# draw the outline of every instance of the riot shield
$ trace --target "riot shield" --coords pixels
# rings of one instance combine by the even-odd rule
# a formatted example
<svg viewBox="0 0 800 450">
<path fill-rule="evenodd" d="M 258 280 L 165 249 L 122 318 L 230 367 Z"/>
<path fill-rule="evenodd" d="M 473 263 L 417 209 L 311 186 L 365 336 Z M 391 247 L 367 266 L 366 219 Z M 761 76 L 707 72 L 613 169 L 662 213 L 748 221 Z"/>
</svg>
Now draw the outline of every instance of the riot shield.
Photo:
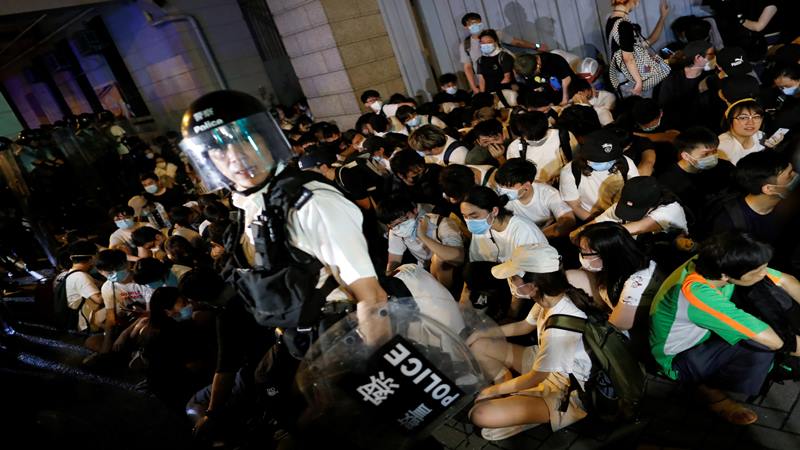
<svg viewBox="0 0 800 450">
<path fill-rule="evenodd" d="M 382 328 L 381 337 L 374 342 L 367 342 L 364 324 L 359 322 L 357 314 L 353 313 L 338 322 L 322 335 L 308 352 L 297 373 L 297 384 L 309 406 L 301 422 L 301 428 L 325 437 L 339 446 L 354 448 L 402 449 L 411 447 L 471 403 L 479 391 L 488 384 L 479 364 L 465 343 L 465 338 L 477 330 L 490 334 L 494 331 L 499 335 L 499 328 L 491 319 L 472 309 L 463 310 L 453 301 L 453 307 L 464 321 L 449 321 L 449 327 L 439 320 L 422 314 L 414 299 L 391 299 L 385 306 L 371 312 L 369 319 L 373 337 L 376 327 Z"/>
</svg>

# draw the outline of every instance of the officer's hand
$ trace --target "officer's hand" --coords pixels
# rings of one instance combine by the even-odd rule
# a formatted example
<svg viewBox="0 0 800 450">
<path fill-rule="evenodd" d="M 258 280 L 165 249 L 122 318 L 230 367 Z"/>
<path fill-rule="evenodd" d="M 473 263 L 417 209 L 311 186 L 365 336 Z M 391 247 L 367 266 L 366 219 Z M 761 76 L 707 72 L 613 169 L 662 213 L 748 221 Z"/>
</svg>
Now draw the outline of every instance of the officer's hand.
<svg viewBox="0 0 800 450">
<path fill-rule="evenodd" d="M 215 426 L 214 425 L 215 420 L 211 418 L 207 415 L 203 415 L 198 421 L 195 425 L 193 432 L 193 437 L 197 440 L 205 441 L 210 440 L 213 434 Z"/>
</svg>

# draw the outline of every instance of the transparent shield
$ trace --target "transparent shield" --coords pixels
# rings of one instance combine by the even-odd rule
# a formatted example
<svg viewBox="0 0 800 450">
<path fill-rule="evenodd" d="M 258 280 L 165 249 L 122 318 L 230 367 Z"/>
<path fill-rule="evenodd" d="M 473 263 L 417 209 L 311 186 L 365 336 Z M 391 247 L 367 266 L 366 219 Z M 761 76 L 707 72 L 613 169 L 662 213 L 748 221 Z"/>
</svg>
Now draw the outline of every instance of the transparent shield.
<svg viewBox="0 0 800 450">
<path fill-rule="evenodd" d="M 260 113 L 231 122 L 223 124 L 182 140 L 179 145 L 190 161 L 199 177 L 209 191 L 227 188 L 239 191 L 245 191 L 263 184 L 269 176 L 278 162 L 285 161 L 292 155 L 288 141 L 271 116 L 265 113 Z"/>
</svg>

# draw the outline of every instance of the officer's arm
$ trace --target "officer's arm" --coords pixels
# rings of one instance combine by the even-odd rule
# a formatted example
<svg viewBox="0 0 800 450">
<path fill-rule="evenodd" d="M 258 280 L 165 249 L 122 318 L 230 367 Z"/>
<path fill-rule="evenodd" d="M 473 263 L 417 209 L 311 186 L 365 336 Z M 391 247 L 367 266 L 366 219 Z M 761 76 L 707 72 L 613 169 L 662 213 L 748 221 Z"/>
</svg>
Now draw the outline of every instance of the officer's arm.
<svg viewBox="0 0 800 450">
<path fill-rule="evenodd" d="M 366 345 L 376 345 L 381 343 L 388 339 L 391 329 L 388 318 L 375 313 L 377 310 L 386 303 L 387 295 L 378 282 L 377 277 L 367 277 L 359 279 L 347 286 L 349 290 L 355 298 L 357 302 L 357 316 L 359 324 L 359 330 Z"/>
<path fill-rule="evenodd" d="M 380 285 L 376 277 L 363 277 L 346 286 L 355 299 L 359 306 L 363 303 L 373 306 L 383 304 L 387 299 L 387 294 Z"/>
</svg>

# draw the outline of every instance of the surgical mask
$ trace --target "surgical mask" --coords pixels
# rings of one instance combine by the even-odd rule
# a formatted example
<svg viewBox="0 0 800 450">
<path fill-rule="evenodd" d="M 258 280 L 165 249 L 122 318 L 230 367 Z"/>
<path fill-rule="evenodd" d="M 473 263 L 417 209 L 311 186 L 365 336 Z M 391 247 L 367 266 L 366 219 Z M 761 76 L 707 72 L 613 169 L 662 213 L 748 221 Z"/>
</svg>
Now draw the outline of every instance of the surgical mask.
<svg viewBox="0 0 800 450">
<path fill-rule="evenodd" d="M 377 100 L 370 104 L 370 108 L 376 113 L 380 113 L 383 106 L 383 102 L 379 100 Z"/>
<path fill-rule="evenodd" d="M 514 201 L 519 199 L 519 192 L 517 189 L 513 189 L 501 187 L 498 187 L 498 194 L 501 195 L 505 195 L 508 199 L 510 201 Z"/>
<path fill-rule="evenodd" d="M 617 162 L 613 160 L 612 161 L 602 162 L 586 161 L 593 171 L 609 171 L 614 165 Z"/>
<path fill-rule="evenodd" d="M 710 169 L 714 167 L 718 164 L 718 155 L 714 154 L 701 158 L 695 159 L 689 163 L 693 166 L 699 170 L 706 170 Z"/>
<path fill-rule="evenodd" d="M 589 261 L 584 258 L 583 255 L 579 254 L 579 260 L 581 265 L 583 269 L 589 272 L 595 272 L 593 273 L 599 272 L 603 270 L 603 266 L 602 261 L 598 258 L 597 260 L 600 261 L 599 267 L 592 266 L 592 264 L 595 260 Z"/>
<path fill-rule="evenodd" d="M 474 35 L 479 34 L 482 30 L 483 32 L 484 26 L 482 22 L 480 23 L 475 23 L 469 26 L 468 29 L 470 33 Z"/>
<path fill-rule="evenodd" d="M 490 43 L 486 44 L 481 44 L 480 47 L 481 53 L 484 55 L 489 55 L 493 52 L 494 52 L 496 47 L 494 43 Z"/>
<path fill-rule="evenodd" d="M 491 226 L 489 222 L 488 223 L 488 217 L 485 219 L 466 219 L 466 224 L 469 231 L 474 235 L 481 235 L 485 234 L 489 232 Z"/>
<path fill-rule="evenodd" d="M 445 89 L 445 92 L 450 95 L 454 95 L 457 91 L 457 87 L 449 87 Z"/>
<path fill-rule="evenodd" d="M 416 127 L 420 125 L 421 119 L 419 116 L 415 116 L 413 119 L 409 120 L 406 124 L 407 125 L 410 127 Z"/>
<path fill-rule="evenodd" d="M 657 123 L 653 126 L 649 127 L 641 127 L 642 131 L 649 132 L 656 130 L 660 125 L 661 124 L 661 120 L 659 119 Z"/>
<path fill-rule="evenodd" d="M 145 153 L 145 157 L 148 159 L 152 159 L 156 156 L 152 153 Z"/>
<path fill-rule="evenodd" d="M 149 283 L 147 283 L 148 286 L 153 289 L 157 289 L 165 285 L 165 284 L 164 280 L 159 280 Z"/>
<path fill-rule="evenodd" d="M 783 185 L 777 185 L 775 186 L 783 188 L 786 190 L 782 193 L 775 194 L 782 199 L 786 198 L 790 192 L 794 191 L 800 183 L 800 174 L 796 174 L 787 184 Z"/>
<path fill-rule="evenodd" d="M 785 95 L 790 96 L 794 96 L 797 92 L 799 87 L 797 86 L 793 86 L 795 87 L 787 87 L 781 88 L 781 90 Z"/>
<path fill-rule="evenodd" d="M 716 60 L 714 59 L 707 61 L 703 68 L 704 71 L 712 71 L 716 69 Z"/>
<path fill-rule="evenodd" d="M 182 308 L 179 312 L 177 316 L 173 316 L 173 319 L 177 322 L 181 322 L 191 320 L 193 312 L 193 306 L 190 304 Z"/>
<path fill-rule="evenodd" d="M 129 273 L 128 271 L 123 269 L 124 270 L 120 270 L 112 272 L 106 277 L 108 281 L 115 282 L 121 282 L 128 278 Z"/>
<path fill-rule="evenodd" d="M 519 299 L 531 299 L 530 295 L 525 294 L 521 294 L 519 291 L 519 287 L 512 283 L 510 284 L 511 288 L 511 292 L 513 296 Z"/>
<path fill-rule="evenodd" d="M 416 231 L 416 218 L 412 218 L 404 221 L 397 225 L 392 228 L 393 233 L 401 238 L 405 239 L 413 237 Z"/>
<path fill-rule="evenodd" d="M 134 220 L 129 218 L 129 219 L 116 220 L 114 221 L 116 226 L 120 229 L 127 229 L 132 228 L 135 224 Z"/>
<path fill-rule="evenodd" d="M 152 185 L 145 186 L 144 190 L 148 193 L 153 194 L 154 194 L 159 191 L 158 185 L 154 184 L 150 184 Z"/>
</svg>

